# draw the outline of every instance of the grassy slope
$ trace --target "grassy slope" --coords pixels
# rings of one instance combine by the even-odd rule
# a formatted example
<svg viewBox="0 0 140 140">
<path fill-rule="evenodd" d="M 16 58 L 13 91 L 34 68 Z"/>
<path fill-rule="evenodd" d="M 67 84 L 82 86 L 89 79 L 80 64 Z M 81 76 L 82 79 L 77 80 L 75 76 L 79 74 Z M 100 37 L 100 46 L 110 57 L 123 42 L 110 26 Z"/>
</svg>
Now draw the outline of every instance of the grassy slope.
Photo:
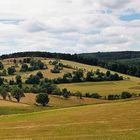
<svg viewBox="0 0 140 140">
<path fill-rule="evenodd" d="M 15 99 L 12 99 L 12 101 L 5 101 L 0 98 L 0 115 L 4 115 L 13 114 L 21 113 L 36 112 L 44 110 L 50 110 L 58 108 L 72 107 L 76 106 L 80 106 L 92 104 L 98 104 L 110 102 L 108 101 L 100 100 L 88 98 L 83 98 L 82 100 L 76 97 L 71 97 L 67 100 L 62 97 L 56 96 L 49 96 L 50 100 L 50 101 L 47 107 L 43 108 L 40 106 L 35 106 L 35 102 L 36 94 L 29 93 L 27 94 L 26 94 L 24 98 L 21 99 L 20 103 L 17 103 Z"/>
<path fill-rule="evenodd" d="M 101 140 L 139 140 L 140 136 L 140 118 L 139 120 L 140 112 L 139 110 L 140 106 L 140 100 L 132 100 L 134 101 L 123 102 L 104 104 L 92 105 L 62 109 L 51 110 L 49 111 L 44 111 L 36 113 L 32 113 L 6 116 L 0 117 L 0 139 L 21 139 L 25 138 L 30 139 L 32 138 L 37 139 L 43 139 L 48 140 L 46 139 L 52 140 L 50 139 L 73 140 L 77 139 L 84 140 L 94 140 L 92 139 Z"/>
<path fill-rule="evenodd" d="M 60 88 L 67 88 L 72 91 L 79 91 L 83 93 L 90 92 L 95 93 L 99 93 L 103 95 L 114 94 L 119 93 L 123 91 L 127 91 L 136 93 L 140 93 L 140 78 L 138 78 L 122 74 L 120 74 L 126 78 L 128 77 L 131 79 L 127 79 L 122 81 L 98 82 L 91 82 L 81 83 L 63 84 L 59 85 Z M 54 74 L 50 72 L 50 69 L 54 66 L 48 65 L 48 62 L 51 60 L 49 59 L 45 59 L 41 58 L 46 64 L 47 64 L 49 68 L 48 70 L 41 70 L 45 77 L 51 78 L 55 78 L 63 76 L 63 74 L 68 72 L 72 72 L 74 70 L 70 69 L 64 68 L 61 73 L 57 74 Z M 99 69 L 104 72 L 105 72 L 108 70 L 100 67 L 88 65 L 82 64 L 75 62 L 63 60 L 61 61 L 65 64 L 71 65 L 72 67 L 79 68 L 83 68 L 87 70 L 95 70 Z M 27 72 L 25 73 L 17 72 L 17 74 L 20 74 L 24 80 L 31 74 L 35 74 L 39 71 L 35 71 L 31 72 Z M 4 64 L 6 68 L 11 65 L 13 64 L 7 60 L 4 60 Z M 15 77 L 15 75 L 13 76 L 8 76 L 4 78 L 7 78 L 8 80 Z M 37 58 L 35 59 L 41 59 L 39 58 Z M 18 68 L 17 68 L 18 70 L 20 69 Z M 20 65 L 19 66 L 20 68 Z"/>
<path fill-rule="evenodd" d="M 67 88 L 72 91 L 81 91 L 83 93 L 89 92 L 90 93 L 97 93 L 95 92 L 102 94 L 100 95 L 105 95 L 119 93 L 123 91 L 127 91 L 135 93 L 140 93 L 140 78 L 135 77 L 126 75 L 124 74 L 119 74 L 121 75 L 125 78 L 126 78 L 126 80 L 121 81 L 117 81 L 101 82 L 90 82 L 80 83 L 64 84 L 60 84 L 59 87 L 62 88 Z M 63 64 L 64 63 L 74 66 L 72 67 L 84 68 L 88 70 L 95 70 L 99 69 L 104 72 L 105 72 L 108 70 L 100 67 L 88 65 L 78 63 L 74 62 L 68 61 L 63 60 Z M 128 80 L 127 78 L 129 78 Z"/>
</svg>

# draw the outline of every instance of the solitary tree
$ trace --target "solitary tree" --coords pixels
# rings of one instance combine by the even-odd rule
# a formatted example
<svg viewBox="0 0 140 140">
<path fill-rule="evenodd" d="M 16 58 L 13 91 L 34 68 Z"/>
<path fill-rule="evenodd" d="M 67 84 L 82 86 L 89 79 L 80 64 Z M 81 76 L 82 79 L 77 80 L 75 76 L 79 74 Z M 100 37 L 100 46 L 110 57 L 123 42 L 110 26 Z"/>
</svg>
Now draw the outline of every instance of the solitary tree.
<svg viewBox="0 0 140 140">
<path fill-rule="evenodd" d="M 9 67 L 7 70 L 9 75 L 13 75 L 16 71 L 15 67 L 11 66 L 13 67 Z"/>
<path fill-rule="evenodd" d="M 36 98 L 36 102 L 42 105 L 42 106 L 46 106 L 48 104 L 49 100 L 48 94 L 46 93 L 41 93 L 37 95 Z"/>
<path fill-rule="evenodd" d="M 1 78 L 0 76 L 0 86 L 4 84 L 4 78 Z"/>
<path fill-rule="evenodd" d="M 38 71 L 36 75 L 40 77 L 42 80 L 43 76 L 42 72 L 39 71 L 39 73 Z"/>
<path fill-rule="evenodd" d="M 12 93 L 13 98 L 14 98 L 18 101 L 16 102 L 20 102 L 20 99 L 23 97 L 25 97 L 23 90 L 16 86 L 14 87 L 13 87 L 12 91 L 11 95 Z"/>
<path fill-rule="evenodd" d="M 2 96 L 3 100 L 6 100 L 6 98 L 8 94 L 8 93 L 4 87 L 0 87 L 0 95 Z"/>
<path fill-rule="evenodd" d="M 70 91 L 69 91 L 65 88 L 63 89 L 62 90 L 62 94 L 65 99 L 68 99 L 70 95 Z"/>
<path fill-rule="evenodd" d="M 21 89 L 22 87 L 22 80 L 20 75 L 17 75 L 16 78 L 16 83 Z"/>
<path fill-rule="evenodd" d="M 21 67 L 21 70 L 19 70 L 25 72 L 28 71 L 28 65 L 23 63 Z"/>
<path fill-rule="evenodd" d="M 108 78 L 111 74 L 111 72 L 109 71 L 108 72 L 107 70 L 106 75 Z"/>
<path fill-rule="evenodd" d="M 1 71 L 4 67 L 3 63 L 1 61 L 0 63 L 0 69 Z"/>
</svg>

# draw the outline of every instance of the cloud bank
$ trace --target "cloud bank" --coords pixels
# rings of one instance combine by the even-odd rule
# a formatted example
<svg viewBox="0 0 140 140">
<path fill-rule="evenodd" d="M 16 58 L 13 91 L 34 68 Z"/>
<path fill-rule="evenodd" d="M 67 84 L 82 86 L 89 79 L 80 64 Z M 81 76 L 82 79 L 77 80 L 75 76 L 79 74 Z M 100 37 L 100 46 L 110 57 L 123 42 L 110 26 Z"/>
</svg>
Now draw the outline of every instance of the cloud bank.
<svg viewBox="0 0 140 140">
<path fill-rule="evenodd" d="M 105 51 L 136 50 L 140 50 L 140 18 L 138 17 L 140 14 L 140 0 L 110 0 L 112 1 L 104 0 L 43 0 L 23 0 L 25 1 L 17 0 L 5 0 L 0 2 L 0 50 L 1 54 L 6 53 L 21 51 L 45 51 L 56 52 L 77 53 L 86 52 Z"/>
</svg>

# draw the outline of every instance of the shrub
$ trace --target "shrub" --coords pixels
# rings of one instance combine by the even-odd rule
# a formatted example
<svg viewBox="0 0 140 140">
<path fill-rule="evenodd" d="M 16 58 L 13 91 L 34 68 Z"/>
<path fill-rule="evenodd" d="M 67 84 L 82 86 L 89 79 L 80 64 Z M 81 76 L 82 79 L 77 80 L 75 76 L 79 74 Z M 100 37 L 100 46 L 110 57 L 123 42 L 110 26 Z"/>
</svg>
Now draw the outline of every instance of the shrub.
<svg viewBox="0 0 140 140">
<path fill-rule="evenodd" d="M 16 78 L 16 83 L 21 89 L 22 87 L 22 80 L 20 75 L 17 75 Z"/>
<path fill-rule="evenodd" d="M 10 80 L 9 83 L 9 85 L 16 85 L 16 82 L 14 80 Z"/>
<path fill-rule="evenodd" d="M 36 75 L 34 76 L 35 75 L 30 75 L 26 81 L 24 82 L 27 84 L 39 84 L 40 82 L 40 77 Z"/>
<path fill-rule="evenodd" d="M 0 62 L 0 70 L 4 69 L 4 66 L 2 62 Z"/>
<path fill-rule="evenodd" d="M 27 64 L 22 64 L 21 69 L 20 71 L 25 72 L 29 70 L 27 69 L 29 69 Z"/>
<path fill-rule="evenodd" d="M 12 92 L 11 93 L 14 99 L 15 98 L 17 101 L 18 102 L 20 102 L 20 99 L 23 97 L 25 97 L 23 90 L 16 86 L 12 88 Z"/>
<path fill-rule="evenodd" d="M 68 99 L 70 95 L 70 91 L 69 91 L 65 88 L 63 89 L 62 90 L 62 94 L 65 99 Z"/>
<path fill-rule="evenodd" d="M 5 87 L 4 89 L 3 85 L 1 88 L 0 86 L 0 95 L 2 96 L 3 100 L 6 100 L 7 95 L 8 97 L 8 93 L 6 89 Z"/>
<path fill-rule="evenodd" d="M 36 102 L 42 105 L 42 106 L 46 106 L 49 102 L 49 98 L 47 93 L 41 93 L 37 95 L 36 98 Z"/>
<path fill-rule="evenodd" d="M 132 94 L 128 92 L 122 92 L 121 97 L 122 99 L 131 98 L 132 96 Z"/>
<path fill-rule="evenodd" d="M 100 99 L 102 97 L 97 93 L 93 93 L 89 96 L 92 98 Z"/>
<path fill-rule="evenodd" d="M 43 77 L 42 71 L 41 73 L 39 70 L 39 73 L 38 71 L 36 75 L 40 77 L 41 80 Z"/>
<path fill-rule="evenodd" d="M 60 69 L 58 65 L 55 65 L 53 69 L 51 69 L 51 72 L 54 73 L 60 73 Z"/>
<path fill-rule="evenodd" d="M 7 70 L 9 75 L 13 75 L 16 71 L 15 67 L 13 66 L 9 67 Z"/>
</svg>

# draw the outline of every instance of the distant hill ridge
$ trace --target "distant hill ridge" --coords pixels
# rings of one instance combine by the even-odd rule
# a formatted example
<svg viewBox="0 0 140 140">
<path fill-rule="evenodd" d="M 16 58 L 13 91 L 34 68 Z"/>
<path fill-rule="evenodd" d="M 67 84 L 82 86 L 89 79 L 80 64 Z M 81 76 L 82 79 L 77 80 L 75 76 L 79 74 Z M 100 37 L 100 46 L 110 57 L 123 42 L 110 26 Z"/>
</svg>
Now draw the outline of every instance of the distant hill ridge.
<svg viewBox="0 0 140 140">
<path fill-rule="evenodd" d="M 9 54 L 1 55 L 0 58 L 3 59 L 9 58 L 26 57 L 40 57 L 57 58 L 66 59 L 70 60 L 73 59 L 73 60 L 78 58 L 75 57 L 91 58 L 105 60 L 112 60 L 125 59 L 140 58 L 140 51 L 128 51 L 112 52 L 104 52 L 88 53 L 75 54 L 63 53 L 52 53 L 48 52 L 34 51 L 29 51 L 27 52 L 20 52 Z"/>
<path fill-rule="evenodd" d="M 55 58 L 62 59 L 87 64 L 96 66 L 100 66 L 117 72 L 134 76 L 140 77 L 140 51 L 135 51 L 109 52 L 104 52 L 90 53 L 76 54 L 72 54 L 58 53 L 42 52 L 37 51 L 35 52 L 20 52 L 11 54 L 3 55 L 0 58 L 3 59 L 10 58 L 27 57 L 38 57 Z"/>
</svg>

